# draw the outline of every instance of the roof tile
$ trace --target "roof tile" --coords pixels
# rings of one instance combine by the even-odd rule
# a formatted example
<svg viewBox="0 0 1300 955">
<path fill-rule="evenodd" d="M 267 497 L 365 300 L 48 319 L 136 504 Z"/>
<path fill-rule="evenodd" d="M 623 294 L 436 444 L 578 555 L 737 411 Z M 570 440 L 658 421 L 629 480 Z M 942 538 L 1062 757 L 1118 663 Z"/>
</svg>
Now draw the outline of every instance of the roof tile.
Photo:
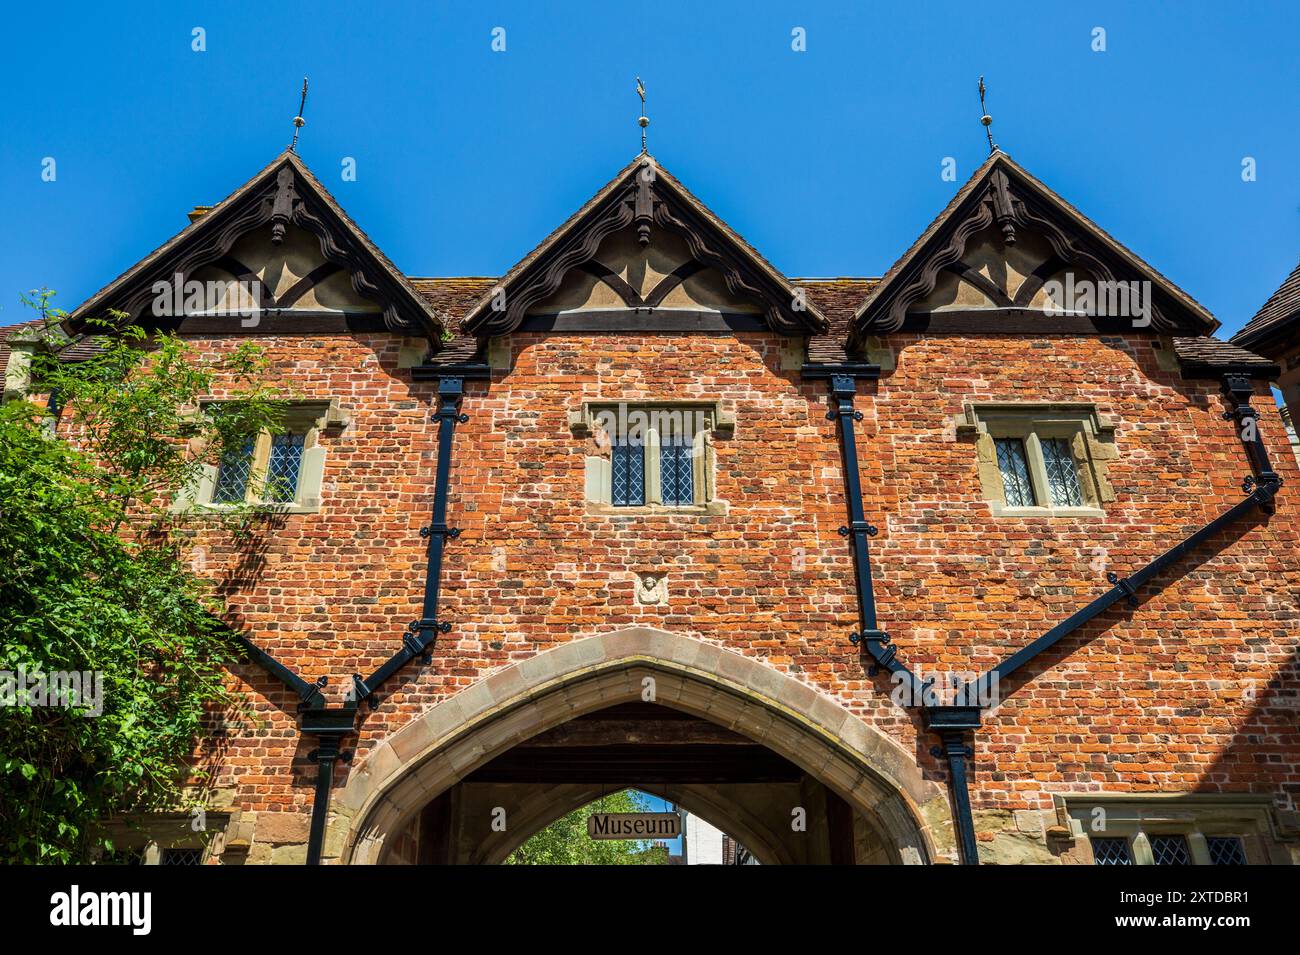
<svg viewBox="0 0 1300 955">
<path fill-rule="evenodd" d="M 1300 321 L 1300 262 L 1296 267 L 1245 326 L 1230 339 L 1234 342 L 1244 346 L 1254 347 Z"/>
</svg>

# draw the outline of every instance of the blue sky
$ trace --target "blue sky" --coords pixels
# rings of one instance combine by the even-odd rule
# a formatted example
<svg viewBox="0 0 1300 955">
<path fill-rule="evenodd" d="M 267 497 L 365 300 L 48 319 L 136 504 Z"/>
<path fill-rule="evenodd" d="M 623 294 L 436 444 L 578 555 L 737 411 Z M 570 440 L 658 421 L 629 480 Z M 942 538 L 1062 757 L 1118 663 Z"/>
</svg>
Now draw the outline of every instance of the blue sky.
<svg viewBox="0 0 1300 955">
<path fill-rule="evenodd" d="M 1300 14 L 1295 3 L 989 4 L 587 3 L 318 3 L 219 3 L 14 5 L 5 12 L 0 155 L 0 325 L 26 318 L 17 295 L 40 284 L 55 288 L 69 309 L 181 228 L 190 207 L 228 195 L 288 143 L 302 75 L 312 78 L 300 153 L 354 217 L 403 270 L 420 275 L 501 274 L 639 150 L 634 76 L 648 85 L 651 152 L 788 275 L 879 275 L 906 248 L 957 188 L 939 176 L 943 157 L 954 157 L 962 181 L 987 153 L 975 86 L 985 73 L 996 140 L 1021 163 L 1210 308 L 1231 333 L 1257 309 L 1300 257 Z M 356 159 L 357 181 L 341 181 L 342 157 Z M 1255 158 L 1257 181 L 1242 182 L 1242 158 Z M 491 50 L 493 27 L 505 28 L 506 52 Z M 56 159 L 56 181 L 41 181 L 45 156 Z M 1106 51 L 1092 51 L 1094 27 L 1106 29 Z M 205 30 L 206 52 L 192 51 L 193 28 Z M 806 31 L 806 52 L 791 49 L 795 27 Z"/>
</svg>

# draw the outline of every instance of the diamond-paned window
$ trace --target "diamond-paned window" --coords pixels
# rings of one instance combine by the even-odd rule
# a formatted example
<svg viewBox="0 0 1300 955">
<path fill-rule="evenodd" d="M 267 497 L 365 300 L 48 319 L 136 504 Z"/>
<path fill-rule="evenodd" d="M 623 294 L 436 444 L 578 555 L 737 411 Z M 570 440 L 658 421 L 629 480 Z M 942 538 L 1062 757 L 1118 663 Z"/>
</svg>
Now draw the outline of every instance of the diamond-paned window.
<svg viewBox="0 0 1300 955">
<path fill-rule="evenodd" d="M 161 850 L 159 865 L 198 866 L 202 864 L 203 848 L 165 848 Z"/>
<path fill-rule="evenodd" d="M 255 439 L 249 438 L 242 446 L 228 450 L 222 455 L 212 497 L 213 503 L 230 503 L 243 502 L 246 496 L 252 467 Z"/>
<path fill-rule="evenodd" d="M 1190 854 L 1186 838 L 1181 835 L 1160 835 L 1149 838 L 1155 865 L 1190 865 Z"/>
<path fill-rule="evenodd" d="M 1024 441 L 1018 438 L 1002 438 L 995 441 L 998 463 L 1002 477 L 1006 505 L 1010 507 L 1030 507 L 1036 504 L 1029 474 Z"/>
<path fill-rule="evenodd" d="M 311 513 L 320 509 L 327 444 L 321 439 L 332 430 L 348 426 L 348 413 L 332 400 L 304 400 L 287 402 L 281 420 L 281 432 L 274 435 L 268 427 L 238 445 L 228 444 L 215 467 L 206 467 L 195 484 L 185 489 L 177 503 L 184 507 L 225 506 L 246 503 L 252 506 L 275 505 L 277 511 L 289 513 Z"/>
<path fill-rule="evenodd" d="M 1115 425 L 1091 405 L 1073 402 L 1028 403 L 1009 402 L 970 404 L 955 421 L 958 439 L 975 439 L 975 469 L 984 499 L 990 504 L 994 517 L 1029 517 L 1082 518 L 1101 515 L 1104 503 L 1116 497 L 1108 475 L 1108 462 L 1117 457 L 1114 445 Z"/>
<path fill-rule="evenodd" d="M 1056 507 L 1076 507 L 1084 504 L 1076 465 L 1070 446 L 1070 441 L 1064 438 L 1046 438 L 1041 440 L 1041 446 L 1051 502 Z"/>
<path fill-rule="evenodd" d="M 296 496 L 305 438 L 305 433 L 282 433 L 272 436 L 265 483 L 262 496 L 267 502 L 290 503 L 294 501 Z"/>
<path fill-rule="evenodd" d="M 1092 837 L 1090 840 L 1092 847 L 1096 865 L 1127 866 L 1134 864 L 1128 840 L 1122 837 Z"/>
<path fill-rule="evenodd" d="M 682 403 L 584 405 L 585 427 L 590 438 L 586 477 L 588 501 L 618 508 L 691 508 L 709 504 L 713 456 L 709 435 L 716 429 L 716 410 L 703 404 Z"/>
<path fill-rule="evenodd" d="M 680 506 L 694 504 L 694 447 L 689 444 L 671 444 L 660 447 L 661 481 L 662 504 Z"/>
<path fill-rule="evenodd" d="M 645 504 L 645 446 L 640 443 L 614 443 L 612 447 L 611 467 L 612 503 L 616 506 L 641 506 Z"/>
<path fill-rule="evenodd" d="M 1206 838 L 1211 863 L 1215 865 L 1247 865 L 1242 840 L 1234 836 L 1222 837 L 1211 836 Z"/>
</svg>

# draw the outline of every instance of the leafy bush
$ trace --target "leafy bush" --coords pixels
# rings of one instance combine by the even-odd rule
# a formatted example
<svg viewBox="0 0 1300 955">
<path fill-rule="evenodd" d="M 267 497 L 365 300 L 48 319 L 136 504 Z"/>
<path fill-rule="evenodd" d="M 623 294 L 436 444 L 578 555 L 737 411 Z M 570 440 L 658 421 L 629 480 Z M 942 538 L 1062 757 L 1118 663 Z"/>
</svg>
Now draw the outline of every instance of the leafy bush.
<svg viewBox="0 0 1300 955">
<path fill-rule="evenodd" d="M 0 863 L 87 862 L 110 845 L 95 823 L 141 810 L 184 808 L 194 746 L 213 710 L 233 704 L 222 667 L 235 653 L 206 584 L 185 561 L 184 535 L 170 506 L 178 489 L 196 478 L 202 466 L 263 428 L 275 429 L 283 408 L 258 380 L 264 364 L 258 352 L 245 346 L 220 359 L 200 359 L 181 339 L 167 335 L 147 337 L 138 328 L 103 327 L 99 353 L 80 363 L 59 362 L 54 354 L 36 357 L 33 379 L 63 407 L 54 430 L 47 407 L 16 399 L 0 407 L 0 692 L 6 697 L 0 707 Z M 15 693 L 18 674 L 89 673 L 93 677 L 71 706 L 33 705 Z M 59 314 L 48 309 L 48 291 L 36 304 L 49 323 L 52 351 L 57 351 Z M 218 380 L 231 389 L 217 406 L 200 406 Z M 94 679 L 102 679 L 102 698 L 95 700 Z"/>
</svg>

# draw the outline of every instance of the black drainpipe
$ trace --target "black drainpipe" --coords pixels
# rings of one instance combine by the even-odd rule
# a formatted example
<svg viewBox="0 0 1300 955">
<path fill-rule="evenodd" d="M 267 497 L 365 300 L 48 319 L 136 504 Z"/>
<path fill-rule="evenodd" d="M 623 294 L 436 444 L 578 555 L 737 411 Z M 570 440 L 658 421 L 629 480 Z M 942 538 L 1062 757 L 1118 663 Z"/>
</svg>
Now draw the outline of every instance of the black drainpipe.
<svg viewBox="0 0 1300 955">
<path fill-rule="evenodd" d="M 835 408 L 827 413 L 828 420 L 838 419 L 849 523 L 839 529 L 842 536 L 851 537 L 861 623 L 861 630 L 850 635 L 850 641 L 864 650 L 874 661 L 868 671 L 873 676 L 883 667 L 895 682 L 905 687 L 913 706 L 922 706 L 927 726 L 943 743 L 931 751 L 935 757 L 948 760 L 955 823 L 964 864 L 979 865 L 967 776 L 967 760 L 973 752 L 967 742 L 967 733 L 979 727 L 979 707 L 942 707 L 930 704 L 936 702 L 929 682 L 922 683 L 897 657 L 897 652 L 887 633 L 879 629 L 872 580 L 868 540 L 878 532 L 865 518 L 854 424 L 864 416 L 853 408 L 857 379 L 878 379 L 880 367 L 864 363 L 850 363 L 834 366 L 803 366 L 803 378 L 828 379 Z"/>
<path fill-rule="evenodd" d="M 899 659 L 886 633 L 878 629 L 866 539 L 877 531 L 865 521 L 853 425 L 863 415 L 852 408 L 857 378 L 877 379 L 880 368 L 859 362 L 832 366 L 804 365 L 802 372 L 804 379 L 828 379 L 837 408 L 827 414 L 827 419 L 839 419 L 850 525 L 840 529 L 842 535 L 854 537 L 853 549 L 863 630 L 849 637 L 875 661 L 868 671 L 873 675 L 882 667 L 907 688 L 912 706 L 922 709 L 927 729 L 936 735 L 942 744 L 931 749 L 932 756 L 947 760 L 956 831 L 964 865 L 980 864 L 969 794 L 968 761 L 973 752 L 971 734 L 980 728 L 982 710 L 995 678 L 1005 677 L 1122 599 L 1137 605 L 1136 590 L 1191 551 L 1256 508 L 1268 514 L 1276 508 L 1274 497 L 1283 482 L 1273 469 L 1258 429 L 1258 413 L 1249 403 L 1255 387 L 1248 374 L 1226 374 L 1222 386 L 1233 407 L 1222 416 L 1235 421 L 1253 473 L 1242 481 L 1247 497 L 1129 577 L 1107 575 L 1114 587 L 976 680 L 957 689 L 956 704 L 940 705 L 929 680 L 921 682 Z"/>
<path fill-rule="evenodd" d="M 317 764 L 317 776 L 310 825 L 306 865 L 320 865 L 327 815 L 333 780 L 333 772 L 336 761 L 352 762 L 352 751 L 344 752 L 340 749 L 343 739 L 355 732 L 356 706 L 352 701 L 342 707 L 324 707 L 306 710 L 302 715 L 301 732 L 305 735 L 315 735 L 319 746 L 308 754 L 308 760 Z"/>
<path fill-rule="evenodd" d="M 411 623 L 403 635 L 401 648 L 366 679 L 354 673 L 348 701 L 341 707 L 315 705 L 326 682 L 323 676 L 314 687 L 259 649 L 252 647 L 256 659 L 298 692 L 302 699 L 301 733 L 315 736 L 319 745 L 307 756 L 318 768 L 309 833 L 307 865 L 320 865 L 335 762 L 350 762 L 353 753 L 341 751 L 342 740 L 355 732 L 357 709 L 362 700 L 368 700 L 371 710 L 379 704 L 375 695 L 381 685 L 415 657 L 429 663 L 429 649 L 440 632 L 448 632 L 451 623 L 437 620 L 441 567 L 447 537 L 456 537 L 460 531 L 446 527 L 446 517 L 455 425 L 469 419 L 459 411 L 465 378 L 488 378 L 491 374 L 485 365 L 459 366 L 423 366 L 412 369 L 414 380 L 438 380 L 438 449 L 431 525 L 421 529 L 421 536 L 429 539 L 421 620 Z"/>
<path fill-rule="evenodd" d="M 979 726 L 979 707 L 938 707 L 929 681 L 922 682 L 897 658 L 897 650 L 887 633 L 879 628 L 873 588 L 868 541 L 878 532 L 865 518 L 854 424 L 864 416 L 853 407 L 857 379 L 876 380 L 879 376 L 879 366 L 857 362 L 831 366 L 803 366 L 803 378 L 828 380 L 835 407 L 827 413 L 828 420 L 838 419 L 849 523 L 840 529 L 841 535 L 851 538 L 861 623 L 859 631 L 850 635 L 850 642 L 864 650 L 874 661 L 867 671 L 874 677 L 883 667 L 895 683 L 904 686 L 912 707 L 922 707 L 927 727 L 938 736 L 943 746 L 932 749 L 933 756 L 948 760 L 954 819 L 964 864 L 979 865 L 969 793 L 966 763 L 972 752 L 966 734 Z"/>
<path fill-rule="evenodd" d="M 854 424 L 864 416 L 853 406 L 857 379 L 876 380 L 880 372 L 879 366 L 867 363 L 850 362 L 836 365 L 803 365 L 802 378 L 810 380 L 828 380 L 835 407 L 827 412 L 827 420 L 839 420 L 839 432 L 849 523 L 839 528 L 840 535 L 851 538 L 861 628 L 849 636 L 852 644 L 862 646 L 875 662 L 871 669 L 872 676 L 880 666 L 908 686 L 909 692 L 921 690 L 910 671 L 896 658 L 896 650 L 886 632 L 879 629 L 870 562 L 869 541 L 879 530 L 865 519 Z"/>
<path fill-rule="evenodd" d="M 924 708 L 927 728 L 938 736 L 941 744 L 930 749 L 932 757 L 947 759 L 954 818 L 963 865 L 980 865 L 969 793 L 968 760 L 973 754 L 973 740 L 968 743 L 968 735 L 979 729 L 981 720 L 981 709 L 977 706 L 945 706 L 931 705 Z"/>
<path fill-rule="evenodd" d="M 417 657 L 426 663 L 430 660 L 429 650 L 439 634 L 450 631 L 450 622 L 438 620 L 441 567 L 447 539 L 457 537 L 461 531 L 447 526 L 446 520 L 454 434 L 456 425 L 468 421 L 468 416 L 460 412 L 466 378 L 486 379 L 491 374 L 486 366 L 417 366 L 411 370 L 414 380 L 438 380 L 438 447 L 435 476 L 434 499 L 430 524 L 420 529 L 421 536 L 428 539 L 425 587 L 421 618 L 409 624 L 403 636 L 401 649 L 369 677 L 364 679 L 358 674 L 353 675 L 352 697 L 356 704 L 368 699 L 372 710 L 379 704 L 374 695 L 378 687 L 409 662 Z"/>
</svg>

